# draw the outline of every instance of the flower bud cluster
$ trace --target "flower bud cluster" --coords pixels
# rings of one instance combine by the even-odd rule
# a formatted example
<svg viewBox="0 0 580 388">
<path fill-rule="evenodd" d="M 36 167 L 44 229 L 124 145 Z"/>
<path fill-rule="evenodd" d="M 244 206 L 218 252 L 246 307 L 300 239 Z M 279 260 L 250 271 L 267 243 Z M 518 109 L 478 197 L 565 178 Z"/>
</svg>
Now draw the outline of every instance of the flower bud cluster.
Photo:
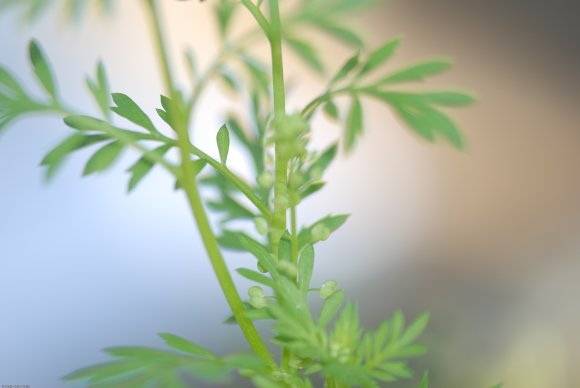
<svg viewBox="0 0 580 388">
<path fill-rule="evenodd" d="M 277 148 L 278 156 L 287 160 L 289 160 L 294 157 L 304 157 L 306 154 L 306 149 L 307 141 L 306 136 L 309 132 L 309 126 L 307 121 L 301 116 L 303 115 L 296 113 L 298 114 L 287 115 L 273 119 L 273 127 L 274 129 L 272 139 Z"/>
</svg>

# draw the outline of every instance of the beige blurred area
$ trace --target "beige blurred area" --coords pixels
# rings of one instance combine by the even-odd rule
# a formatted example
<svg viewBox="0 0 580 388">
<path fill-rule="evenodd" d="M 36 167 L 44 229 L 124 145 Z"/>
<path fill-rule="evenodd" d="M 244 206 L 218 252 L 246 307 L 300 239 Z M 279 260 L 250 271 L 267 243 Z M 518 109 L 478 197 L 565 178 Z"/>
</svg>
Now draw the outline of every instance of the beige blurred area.
<svg viewBox="0 0 580 388">
<path fill-rule="evenodd" d="M 376 38 L 405 32 L 406 42 L 397 60 L 402 63 L 445 53 L 455 58 L 456 66 L 452 72 L 436 81 L 437 85 L 460 85 L 476 92 L 480 100 L 475 107 L 453 113 L 466 131 L 469 145 L 464 152 L 457 152 L 448 147 L 435 146 L 425 151 L 424 162 L 431 164 L 436 182 L 430 195 L 434 196 L 436 215 L 428 220 L 428 235 L 419 242 L 421 259 L 401 266 L 389 277 L 396 285 L 383 288 L 397 295 L 407 292 L 414 295 L 399 297 L 413 309 L 421 306 L 433 311 L 434 327 L 430 340 L 434 345 L 430 356 L 439 366 L 436 386 L 469 388 L 504 381 L 506 387 L 525 388 L 580 387 L 580 337 L 580 238 L 580 133 L 578 51 L 569 51 L 563 43 L 553 32 L 565 19 L 563 0 L 546 5 L 538 12 L 539 2 L 497 2 L 421 1 L 395 1 L 366 17 Z M 545 13 L 533 24 L 527 12 Z"/>
</svg>

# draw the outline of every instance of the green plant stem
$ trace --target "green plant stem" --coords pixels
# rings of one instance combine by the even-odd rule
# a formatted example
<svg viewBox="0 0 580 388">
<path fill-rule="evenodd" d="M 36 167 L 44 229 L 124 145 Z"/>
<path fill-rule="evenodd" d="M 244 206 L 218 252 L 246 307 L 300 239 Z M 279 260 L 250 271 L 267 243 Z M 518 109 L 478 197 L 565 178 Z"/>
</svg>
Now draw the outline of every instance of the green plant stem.
<svg viewBox="0 0 580 388">
<path fill-rule="evenodd" d="M 264 32 L 267 37 L 270 37 L 271 29 L 271 25 L 262 13 L 260 9 L 250 0 L 241 0 L 242 3 L 248 10 L 253 16 L 260 27 Z"/>
<path fill-rule="evenodd" d="M 297 222 L 297 218 L 296 205 L 292 205 L 290 210 L 291 226 L 291 259 L 293 264 L 298 265 L 298 243 Z"/>
<path fill-rule="evenodd" d="M 270 12 L 270 23 L 271 27 L 269 39 L 271 50 L 272 73 L 273 79 L 273 89 L 274 109 L 275 119 L 283 119 L 286 113 L 284 72 L 282 48 L 282 29 L 280 17 L 279 0 L 270 0 L 269 4 Z M 281 199 L 283 196 L 287 196 L 287 182 L 288 158 L 280 153 L 279 145 L 275 144 L 275 171 L 274 200 L 274 213 L 272 221 L 272 245 L 274 254 L 277 255 L 279 246 L 280 239 L 286 228 L 286 217 L 287 207 Z"/>
<path fill-rule="evenodd" d="M 150 15 L 159 57 L 161 62 L 163 76 L 173 105 L 171 110 L 177 133 L 181 159 L 181 181 L 200 233 L 211 263 L 219 283 L 235 318 L 247 341 L 253 351 L 271 365 L 275 364 L 264 343 L 251 320 L 246 317 L 244 313 L 245 308 L 234 284 L 220 251 L 215 235 L 212 230 L 205 212 L 194 177 L 194 171 L 189 152 L 190 144 L 188 129 L 188 118 L 184 117 L 178 93 L 172 79 L 168 56 L 163 35 L 159 13 L 156 0 L 145 0 Z"/>
</svg>

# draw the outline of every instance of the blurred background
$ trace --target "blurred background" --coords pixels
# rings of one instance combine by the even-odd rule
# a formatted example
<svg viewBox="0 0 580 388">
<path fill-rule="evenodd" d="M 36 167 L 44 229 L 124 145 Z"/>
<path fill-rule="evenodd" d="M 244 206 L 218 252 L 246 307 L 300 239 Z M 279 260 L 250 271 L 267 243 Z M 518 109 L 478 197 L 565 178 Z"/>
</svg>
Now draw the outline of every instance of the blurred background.
<svg viewBox="0 0 580 388">
<path fill-rule="evenodd" d="M 359 303 L 365 326 L 373 327 L 399 307 L 411 318 L 428 309 L 433 321 L 425 338 L 430 354 L 416 365 L 419 371 L 429 367 L 434 387 L 477 388 L 503 381 L 506 388 L 571 388 L 580 386 L 580 238 L 580 114 L 577 106 L 580 99 L 580 6 L 577 1 L 501 0 L 398 0 L 357 15 L 348 21 L 359 28 L 373 47 L 396 35 L 406 37 L 392 67 L 447 54 L 456 60 L 454 70 L 436 79 L 430 86 L 456 86 L 477 92 L 478 105 L 451 113 L 466 131 L 467 150 L 457 151 L 447 144 L 427 144 L 403 127 L 385 107 L 368 103 L 365 135 L 354 155 L 337 160 L 329 172 L 327 189 L 305 202 L 300 217 L 305 223 L 330 213 L 353 213 L 348 223 L 317 250 L 318 265 L 314 283 L 333 278 Z M 58 118 L 41 117 L 15 123 L 0 139 L 0 383 L 51 388 L 65 386 L 59 378 L 74 369 L 107 359 L 98 349 L 118 345 L 162 345 L 155 333 L 171 331 L 222 353 L 246 348 L 237 328 L 219 324 L 228 314 L 181 193 L 173 191 L 171 180 L 157 169 L 131 196 L 125 193 L 130 154 L 109 174 L 79 179 L 87 153 L 75 155 L 51 185 L 45 185 L 38 165 L 44 153 L 68 133 Z M 32 89 L 36 87 L 26 59 L 26 44 L 32 36 L 40 41 L 53 62 L 62 95 L 81 111 L 97 112 L 82 82 L 101 58 L 107 66 L 112 90 L 127 93 L 151 113 L 162 90 L 143 12 L 136 1 L 119 2 L 114 17 L 102 20 L 94 15 L 75 27 L 54 14 L 30 26 L 12 13 L 0 13 L 0 61 Z M 209 3 L 165 1 L 164 10 L 169 21 L 172 51 L 192 46 L 203 64 L 209 63 L 218 46 Z M 214 136 L 221 122 L 220 110 L 240 102 L 214 86 L 206 94 L 195 125 L 195 141 L 215 155 Z M 288 78 L 297 82 L 289 104 L 294 110 L 323 88 L 323 82 L 289 55 Z M 350 51 L 313 35 L 331 71 L 344 61 Z M 327 144 L 340 136 L 338 129 L 318 119 L 315 144 Z M 235 256 L 228 261 L 233 269 L 252 262 Z M 243 17 L 237 20 L 240 31 L 251 22 Z M 233 158 L 244 171 L 242 155 Z"/>
</svg>

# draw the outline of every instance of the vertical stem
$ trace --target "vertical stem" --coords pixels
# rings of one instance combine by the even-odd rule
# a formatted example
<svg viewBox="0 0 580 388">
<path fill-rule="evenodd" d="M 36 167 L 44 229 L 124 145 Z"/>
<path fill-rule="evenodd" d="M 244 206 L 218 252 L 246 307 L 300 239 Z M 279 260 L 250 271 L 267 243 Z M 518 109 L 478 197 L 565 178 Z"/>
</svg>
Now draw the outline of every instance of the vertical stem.
<svg viewBox="0 0 580 388">
<path fill-rule="evenodd" d="M 282 29 L 280 17 L 279 2 L 278 0 L 270 0 L 270 22 L 271 26 L 270 31 L 270 38 L 273 78 L 274 105 L 275 115 L 277 116 L 281 116 L 285 115 L 285 91 L 284 74 L 282 48 Z"/>
<path fill-rule="evenodd" d="M 280 17 L 279 0 L 269 0 L 270 20 L 270 28 L 268 36 L 270 41 L 273 82 L 273 91 L 275 122 L 285 117 L 286 113 L 285 88 L 283 59 L 282 46 L 282 27 Z M 274 196 L 274 212 L 272 222 L 272 241 L 273 253 L 277 256 L 279 248 L 280 240 L 286 228 L 287 221 L 288 187 L 288 157 L 280 149 L 280 145 L 276 142 L 275 149 L 275 173 Z M 289 368 L 289 363 L 292 357 L 292 351 L 285 347 L 283 350 L 281 363 L 283 368 Z M 286 197 L 285 201 L 282 199 Z"/>
<path fill-rule="evenodd" d="M 282 29 L 280 17 L 279 0 L 270 0 L 269 4 L 270 16 L 270 31 L 269 38 L 271 49 L 271 54 L 273 81 L 273 90 L 275 119 L 282 119 L 286 112 L 284 73 L 282 47 Z M 274 254 L 278 253 L 280 239 L 286 228 L 286 223 L 287 201 L 282 201 L 283 197 L 287 197 L 287 178 L 288 162 L 287 157 L 283 156 L 279 151 L 279 145 L 276 143 L 275 158 L 274 212 L 272 224 L 272 243 Z"/>
<path fill-rule="evenodd" d="M 297 222 L 296 205 L 291 205 L 291 215 L 290 213 L 291 220 L 291 259 L 293 264 L 298 265 L 298 243 L 297 226 Z"/>
<path fill-rule="evenodd" d="M 189 151 L 190 143 L 188 127 L 188 119 L 180 95 L 177 90 L 173 79 L 161 23 L 160 14 L 156 0 L 145 0 L 151 21 L 155 40 L 161 64 L 164 81 L 171 99 L 171 118 L 177 134 L 181 160 L 180 167 L 181 171 L 180 178 L 183 187 L 214 271 L 226 299 L 239 326 L 253 351 L 268 363 L 274 365 L 274 362 L 252 321 L 243 314 L 245 309 L 220 251 L 215 235 L 212 230 L 200 196 L 195 177 L 194 170 Z"/>
</svg>

